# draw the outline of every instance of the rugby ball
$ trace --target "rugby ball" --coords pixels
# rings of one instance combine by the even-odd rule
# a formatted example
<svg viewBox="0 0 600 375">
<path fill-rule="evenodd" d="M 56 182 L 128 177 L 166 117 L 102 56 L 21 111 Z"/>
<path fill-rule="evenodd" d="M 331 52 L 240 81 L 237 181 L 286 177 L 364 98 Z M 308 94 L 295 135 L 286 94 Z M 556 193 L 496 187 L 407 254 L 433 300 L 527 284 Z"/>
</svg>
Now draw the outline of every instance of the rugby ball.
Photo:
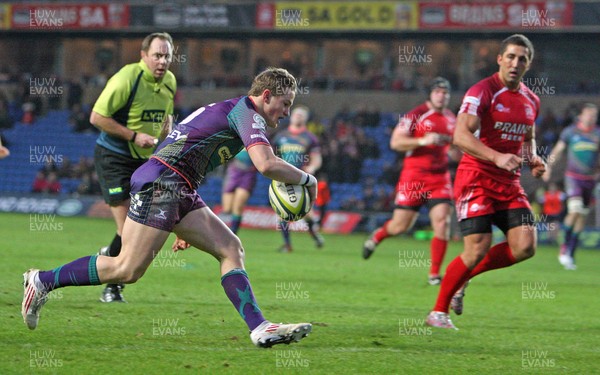
<svg viewBox="0 0 600 375">
<path fill-rule="evenodd" d="M 286 221 L 296 221 L 301 219 L 311 210 L 311 205 L 310 196 L 308 190 L 305 186 L 301 185 L 288 184 L 273 180 L 269 186 L 269 202 L 276 214 L 282 219 Z"/>
</svg>

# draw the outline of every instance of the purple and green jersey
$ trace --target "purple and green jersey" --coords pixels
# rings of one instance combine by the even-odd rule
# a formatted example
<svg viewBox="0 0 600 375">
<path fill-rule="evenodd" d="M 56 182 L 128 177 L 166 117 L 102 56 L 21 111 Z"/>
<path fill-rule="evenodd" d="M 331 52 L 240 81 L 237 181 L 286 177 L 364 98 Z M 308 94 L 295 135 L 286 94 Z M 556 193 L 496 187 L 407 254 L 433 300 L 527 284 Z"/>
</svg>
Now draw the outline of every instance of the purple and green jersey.
<svg viewBox="0 0 600 375">
<path fill-rule="evenodd" d="M 560 135 L 560 140 L 566 144 L 567 152 L 567 158 L 566 175 L 577 179 L 586 180 L 594 180 L 598 165 L 598 161 L 600 153 L 600 129 L 594 127 L 592 131 L 586 132 L 582 131 L 575 125 L 571 125 L 562 131 Z"/>
<path fill-rule="evenodd" d="M 252 171 L 256 171 L 256 169 L 251 159 L 247 150 L 243 150 L 237 154 L 230 163 L 230 167 L 232 165 L 234 165 L 237 169 L 247 171 L 245 170 Z"/>
<path fill-rule="evenodd" d="M 288 130 L 284 130 L 275 136 L 272 142 L 275 148 L 275 153 L 287 162 L 300 169 L 306 164 L 308 163 L 310 153 L 320 151 L 320 147 L 318 139 L 310 131 L 304 131 L 298 134 L 294 134 Z"/>
<path fill-rule="evenodd" d="M 150 174 L 157 176 L 168 168 L 173 170 L 187 181 L 191 189 L 197 189 L 206 174 L 218 166 L 227 162 L 243 149 L 247 149 L 257 144 L 270 145 L 266 133 L 266 123 L 263 117 L 257 112 L 253 103 L 249 97 L 245 96 L 203 106 L 181 121 L 160 145 L 152 158 L 161 163 L 152 163 L 154 170 Z"/>
</svg>

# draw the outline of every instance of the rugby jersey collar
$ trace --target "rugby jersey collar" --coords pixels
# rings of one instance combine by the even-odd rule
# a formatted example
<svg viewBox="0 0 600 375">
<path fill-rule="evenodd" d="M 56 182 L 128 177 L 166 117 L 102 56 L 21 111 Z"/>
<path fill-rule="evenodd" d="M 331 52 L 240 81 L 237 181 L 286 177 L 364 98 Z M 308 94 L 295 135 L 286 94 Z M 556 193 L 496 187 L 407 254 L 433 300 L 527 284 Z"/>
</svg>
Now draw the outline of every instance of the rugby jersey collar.
<svg viewBox="0 0 600 375">
<path fill-rule="evenodd" d="M 160 84 L 166 75 L 166 72 L 164 76 L 158 80 L 155 79 L 152 73 L 148 67 L 143 60 L 140 60 L 138 64 L 142 69 L 143 71 L 143 79 L 149 82 L 154 84 L 155 83 Z"/>
</svg>

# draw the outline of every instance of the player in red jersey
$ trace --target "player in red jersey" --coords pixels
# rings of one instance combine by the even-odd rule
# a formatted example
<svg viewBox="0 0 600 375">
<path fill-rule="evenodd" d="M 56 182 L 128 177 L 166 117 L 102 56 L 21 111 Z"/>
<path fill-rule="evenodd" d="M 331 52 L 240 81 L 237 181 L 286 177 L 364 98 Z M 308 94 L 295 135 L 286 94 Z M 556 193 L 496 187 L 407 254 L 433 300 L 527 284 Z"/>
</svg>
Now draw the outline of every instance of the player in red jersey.
<svg viewBox="0 0 600 375">
<path fill-rule="evenodd" d="M 449 306 L 458 314 L 462 314 L 462 298 L 464 294 L 464 285 L 473 277 L 486 271 L 510 266 L 533 256 L 536 248 L 536 234 L 533 215 L 526 195 L 519 181 L 521 165 L 528 164 L 534 177 L 540 178 L 545 170 L 545 163 L 536 153 L 534 130 L 535 120 L 539 112 L 539 98 L 520 81 L 529 68 L 534 55 L 533 45 L 528 38 L 520 34 L 514 34 L 502 42 L 497 60 L 499 71 L 471 87 L 465 95 L 457 119 L 453 141 L 464 153 L 458 168 L 455 180 L 456 208 L 461 231 L 464 237 L 464 251 L 447 266 L 435 306 L 425 321 L 430 326 L 456 329 L 449 317 Z M 500 228 L 506 236 L 507 241 L 492 246 L 492 223 Z"/>
<path fill-rule="evenodd" d="M 393 150 L 406 153 L 403 169 L 396 188 L 395 207 L 392 218 L 381 227 L 375 230 L 363 246 L 363 258 L 368 259 L 373 253 L 377 245 L 386 238 L 404 233 L 410 229 L 416 220 L 421 206 L 427 205 L 434 234 L 431 244 L 431 265 L 429 273 L 429 284 L 438 286 L 441 282 L 440 267 L 447 248 L 452 198 L 452 188 L 448 164 L 448 155 L 456 120 L 454 114 L 447 108 L 450 96 L 450 82 L 444 78 L 438 77 L 432 81 L 428 100 L 403 116 L 391 135 L 390 146 Z"/>
</svg>

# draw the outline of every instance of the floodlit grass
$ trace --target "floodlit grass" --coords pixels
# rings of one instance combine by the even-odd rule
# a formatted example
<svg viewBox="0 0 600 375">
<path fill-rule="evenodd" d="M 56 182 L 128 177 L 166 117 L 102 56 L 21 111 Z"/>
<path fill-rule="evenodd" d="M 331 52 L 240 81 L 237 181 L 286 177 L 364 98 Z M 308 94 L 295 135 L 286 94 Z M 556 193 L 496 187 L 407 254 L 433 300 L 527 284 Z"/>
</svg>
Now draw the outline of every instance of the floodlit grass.
<svg viewBox="0 0 600 375">
<path fill-rule="evenodd" d="M 98 300 L 102 287 L 61 288 L 55 291 L 43 310 L 38 330 L 28 331 L 20 315 L 22 273 L 30 267 L 48 269 L 95 252 L 113 238 L 114 224 L 109 220 L 0 214 L 1 226 L 0 302 L 2 342 L 0 374 L 169 374 L 228 373 L 251 374 L 269 373 L 364 374 L 479 374 L 556 373 L 590 374 L 600 372 L 600 308 L 599 287 L 600 251 L 579 251 L 577 271 L 565 271 L 558 265 L 555 248 L 541 247 L 533 259 L 513 267 L 484 274 L 474 279 L 467 291 L 464 315 L 452 318 L 460 331 L 439 330 L 424 326 L 424 318 L 433 305 L 439 288 L 426 285 L 429 243 L 403 237 L 386 240 L 368 262 L 360 257 L 363 235 L 326 235 L 326 247 L 317 251 L 307 234 L 292 234 L 295 253 L 283 254 L 275 252 L 281 241 L 279 232 L 242 229 L 240 235 L 246 250 L 246 267 L 259 303 L 266 317 L 277 322 L 313 322 L 313 333 L 299 344 L 262 349 L 252 346 L 245 325 L 220 287 L 218 264 L 211 256 L 193 249 L 173 254 L 168 243 L 139 283 L 126 287 L 124 294 L 128 304 L 102 304 Z M 461 242 L 451 243 L 445 265 L 462 249 Z M 30 225 L 45 220 L 50 226 Z"/>
</svg>

